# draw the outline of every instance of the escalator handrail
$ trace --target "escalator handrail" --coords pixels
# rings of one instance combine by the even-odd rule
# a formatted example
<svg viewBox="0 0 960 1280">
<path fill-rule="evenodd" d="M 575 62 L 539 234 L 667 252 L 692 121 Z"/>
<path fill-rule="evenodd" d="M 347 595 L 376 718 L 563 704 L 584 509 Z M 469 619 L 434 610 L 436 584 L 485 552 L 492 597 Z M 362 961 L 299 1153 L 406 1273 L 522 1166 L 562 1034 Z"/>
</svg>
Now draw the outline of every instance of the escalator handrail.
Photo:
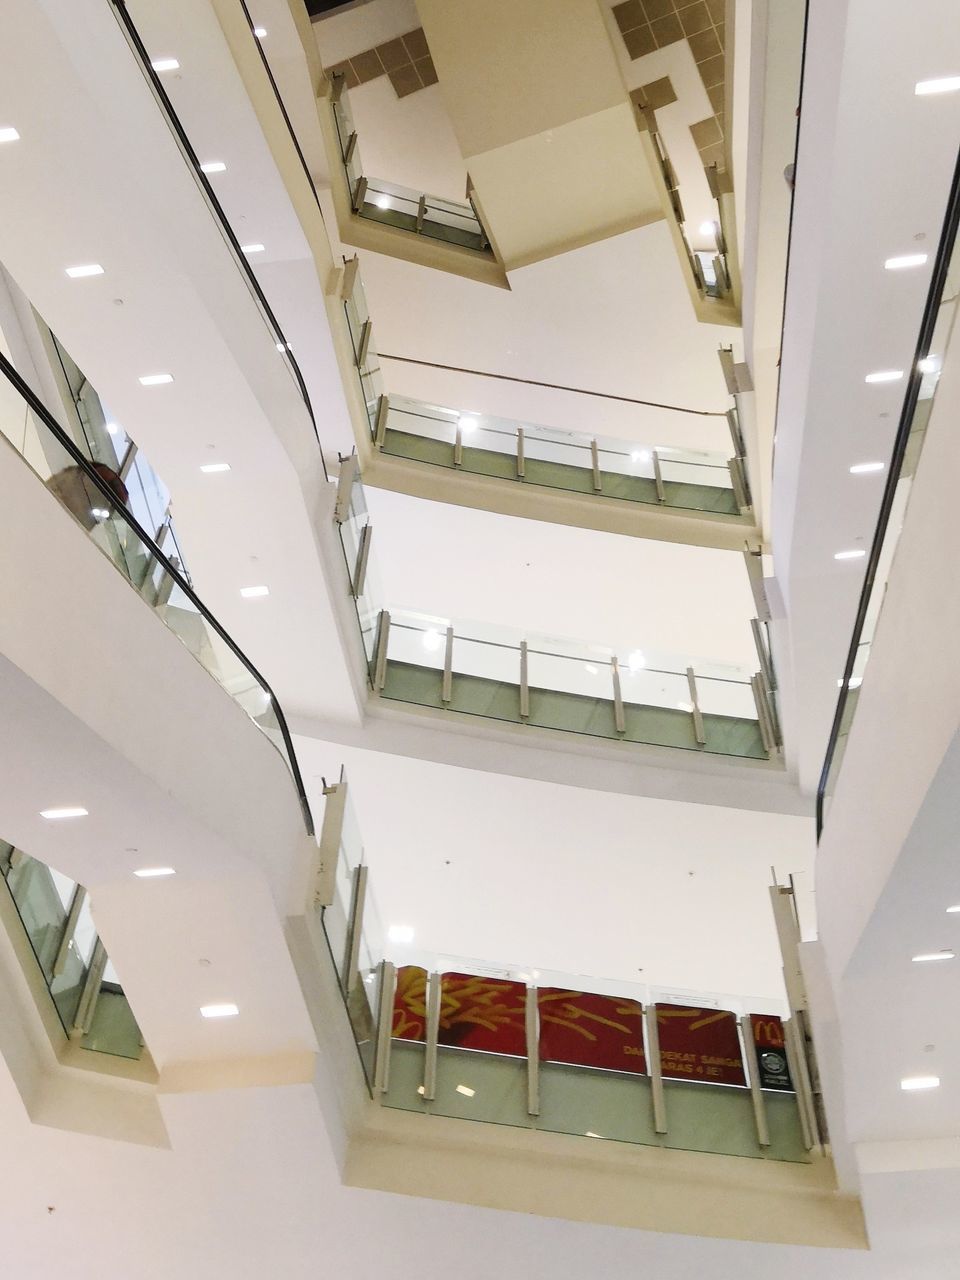
<svg viewBox="0 0 960 1280">
<path fill-rule="evenodd" d="M 186 578 L 129 511 L 118 502 L 117 497 L 55 418 L 2 352 L 0 350 L 0 373 L 6 378 L 78 467 L 83 471 L 85 478 L 103 494 L 109 509 L 128 526 L 215 632 L 268 696 L 279 727 L 306 828 L 310 835 L 314 835 L 314 825 L 304 784 L 287 724 L 281 708 L 269 684 L 200 599 Z"/>
</svg>

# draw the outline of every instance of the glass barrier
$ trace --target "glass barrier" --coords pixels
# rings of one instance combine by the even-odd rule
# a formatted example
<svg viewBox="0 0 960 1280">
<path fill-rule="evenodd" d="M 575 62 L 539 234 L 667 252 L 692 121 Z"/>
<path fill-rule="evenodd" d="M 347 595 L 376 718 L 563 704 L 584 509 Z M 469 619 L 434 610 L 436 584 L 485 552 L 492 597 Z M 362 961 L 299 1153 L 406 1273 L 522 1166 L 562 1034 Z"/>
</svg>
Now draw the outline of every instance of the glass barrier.
<svg viewBox="0 0 960 1280">
<path fill-rule="evenodd" d="M 10 845 L 0 842 L 0 869 L 67 1037 L 84 1049 L 135 1060 L 144 1056 L 144 1042 L 127 1000 L 97 934 L 86 891 L 72 880 Z"/>
<path fill-rule="evenodd" d="M 382 614 L 377 634 L 385 648 L 378 668 L 374 663 L 374 682 L 383 698 L 429 707 L 597 737 L 765 760 L 775 747 L 765 742 L 753 679 L 747 669 L 693 659 L 668 658 L 635 648 L 619 654 L 604 647 L 550 637 L 522 636 L 514 630 L 396 610 Z"/>
<path fill-rule="evenodd" d="M 960 164 L 955 173 L 912 368 L 907 388 L 877 525 L 868 561 L 855 624 L 843 676 L 838 680 L 839 696 L 818 789 L 817 804 L 818 837 L 822 832 L 828 808 L 835 789 L 869 661 L 873 638 L 883 604 L 888 578 L 907 511 L 911 491 L 939 381 L 943 356 L 955 323 L 960 282 L 960 248 L 956 242 L 960 218 Z"/>
<path fill-rule="evenodd" d="M 113 564 L 208 672 L 261 729 L 288 762 L 308 831 L 313 829 L 305 791 L 286 722 L 269 686 L 196 596 L 180 569 L 127 509 L 125 490 L 115 471 L 85 457 L 0 350 L 0 434 L 18 452 L 96 546 Z"/>
<path fill-rule="evenodd" d="M 402 962 L 385 966 L 385 979 L 394 984 L 388 1059 L 378 1071 L 381 1105 L 402 1110 L 672 1149 L 791 1162 L 807 1162 L 812 1144 L 804 1129 L 788 1061 L 786 1007 L 778 1001 L 735 998 L 718 993 L 680 992 L 515 966 L 494 966 L 454 957 L 406 953 Z"/>
<path fill-rule="evenodd" d="M 379 445 L 383 454 L 464 472 L 518 481 L 538 486 L 638 502 L 737 516 L 746 511 L 734 490 L 729 464 L 723 454 L 647 445 L 523 423 L 419 402 L 405 397 L 389 395 L 386 427 Z"/>
<path fill-rule="evenodd" d="M 357 134 L 342 73 L 335 73 L 332 78 L 333 85 L 331 99 L 340 152 L 354 212 L 362 217 L 426 237 L 490 255 L 489 241 L 472 203 L 452 202 L 379 179 L 365 176 L 360 158 Z"/>
</svg>

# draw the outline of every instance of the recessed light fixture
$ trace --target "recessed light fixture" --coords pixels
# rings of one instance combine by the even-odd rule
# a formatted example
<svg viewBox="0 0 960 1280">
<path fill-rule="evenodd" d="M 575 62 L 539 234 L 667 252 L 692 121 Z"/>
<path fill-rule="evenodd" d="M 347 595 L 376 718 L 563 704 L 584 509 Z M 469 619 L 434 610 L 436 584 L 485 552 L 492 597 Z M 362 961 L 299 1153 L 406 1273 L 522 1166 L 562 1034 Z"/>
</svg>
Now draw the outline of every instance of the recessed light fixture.
<svg viewBox="0 0 960 1280">
<path fill-rule="evenodd" d="M 716 233 L 716 224 L 712 221 L 706 221 L 700 224 L 699 231 L 702 236 L 708 236 L 715 237 Z"/>
<path fill-rule="evenodd" d="M 104 274 L 104 269 L 99 263 L 92 263 L 78 266 L 68 267 L 64 270 L 69 277 L 75 279 L 96 276 Z"/>
<path fill-rule="evenodd" d="M 208 174 L 217 173 L 225 171 L 227 167 L 224 161 L 210 161 L 201 164 L 200 168 L 203 173 Z"/>
<path fill-rule="evenodd" d="M 630 653 L 628 657 L 628 667 L 631 672 L 635 672 L 645 667 L 646 663 L 645 657 L 641 651 L 635 650 Z"/>
<path fill-rule="evenodd" d="M 264 39 L 268 34 L 266 29 L 260 26 L 258 26 L 254 28 L 253 32 L 257 39 Z"/>
<path fill-rule="evenodd" d="M 109 518 L 110 513 L 108 509 L 100 507 L 91 508 L 91 515 L 100 521 Z"/>
<path fill-rule="evenodd" d="M 88 816 L 88 812 L 85 808 L 76 806 L 61 807 L 51 808 L 40 811 L 40 816 L 48 820 L 59 820 L 79 817 Z"/>
<path fill-rule="evenodd" d="M 133 874 L 139 878 L 161 878 L 175 875 L 175 869 L 168 866 L 158 866 L 156 867 L 148 867 L 136 869 Z"/>
<path fill-rule="evenodd" d="M 217 463 L 211 463 L 200 465 L 200 471 L 205 474 L 211 474 L 227 472 L 231 470 L 230 464 L 222 461 Z"/>
<path fill-rule="evenodd" d="M 230 1017 L 238 1015 L 239 1009 L 235 1003 L 228 1002 L 205 1005 L 200 1007 L 201 1016 L 208 1019 Z"/>
<path fill-rule="evenodd" d="M 914 1076 L 902 1078 L 900 1082 L 900 1088 L 904 1091 L 914 1091 L 934 1089 L 940 1087 L 940 1078 L 936 1076 Z"/>
<path fill-rule="evenodd" d="M 174 381 L 173 375 L 166 373 L 157 373 L 139 377 L 139 382 L 144 386 L 152 386 L 170 383 Z"/>
<path fill-rule="evenodd" d="M 834 559 L 839 561 L 863 558 L 866 554 L 865 549 L 852 549 L 834 553 Z"/>
<path fill-rule="evenodd" d="M 903 376 L 903 370 L 881 370 L 869 374 L 865 376 L 865 382 L 869 384 L 893 382 L 900 380 Z"/>
<path fill-rule="evenodd" d="M 924 253 L 917 253 L 892 257 L 885 260 L 884 265 L 885 269 L 892 270 L 908 269 L 924 265 L 928 260 L 928 255 Z"/>
<path fill-rule="evenodd" d="M 177 70 L 181 67 L 177 58 L 169 57 L 155 60 L 151 62 L 151 66 L 154 71 L 160 73 Z"/>
<path fill-rule="evenodd" d="M 477 429 L 478 423 L 476 418 L 468 415 L 458 417 L 458 427 L 462 434 L 469 434 L 473 432 Z"/>
<path fill-rule="evenodd" d="M 256 585 L 241 588 L 240 593 L 241 597 L 248 599 L 266 597 L 269 593 L 269 588 L 265 585 Z"/>
<path fill-rule="evenodd" d="M 0 143 L 16 141 L 20 139 L 19 132 L 11 126 L 0 127 Z"/>
<path fill-rule="evenodd" d="M 254 254 L 266 251 L 265 250 L 265 246 L 261 243 L 254 243 L 242 246 L 241 247 L 244 254 Z"/>
<path fill-rule="evenodd" d="M 441 637 L 439 631 L 435 629 L 429 629 L 423 633 L 422 641 L 423 647 L 427 650 L 433 652 L 437 651 L 441 646 Z"/>
<path fill-rule="evenodd" d="M 947 913 L 952 914 L 956 914 L 960 913 L 960 904 L 956 904 L 951 906 L 947 908 Z"/>
<path fill-rule="evenodd" d="M 388 195 L 381 193 L 376 198 L 375 203 L 377 207 L 383 210 L 390 209 L 392 204 L 390 197 Z"/>
<path fill-rule="evenodd" d="M 852 465 L 849 469 L 850 474 L 854 475 L 875 473 L 883 471 L 885 467 L 885 463 L 881 461 L 868 462 Z"/>
<path fill-rule="evenodd" d="M 463 1084 L 459 1084 L 455 1087 L 457 1092 L 467 1097 L 471 1097 L 475 1096 L 475 1090 Z"/>
<path fill-rule="evenodd" d="M 392 942 L 403 944 L 409 944 L 414 940 L 415 932 L 413 926 L 401 925 L 391 925 L 388 930 L 388 939 Z"/>
<path fill-rule="evenodd" d="M 916 83 L 914 92 L 918 96 L 926 96 L 960 91 L 960 75 L 940 78 L 927 80 Z"/>
<path fill-rule="evenodd" d="M 955 952 L 950 949 L 944 949 L 939 951 L 930 953 L 921 953 L 913 956 L 911 960 L 915 963 L 930 963 L 951 960 L 955 958 Z"/>
</svg>

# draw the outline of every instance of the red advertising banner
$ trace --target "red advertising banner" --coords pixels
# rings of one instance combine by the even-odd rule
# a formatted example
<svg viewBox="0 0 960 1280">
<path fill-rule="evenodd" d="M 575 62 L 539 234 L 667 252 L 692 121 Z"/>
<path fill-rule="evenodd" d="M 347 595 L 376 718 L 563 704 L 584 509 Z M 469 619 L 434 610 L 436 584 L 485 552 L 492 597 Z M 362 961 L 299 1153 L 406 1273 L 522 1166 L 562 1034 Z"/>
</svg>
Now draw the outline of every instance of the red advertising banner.
<svg viewBox="0 0 960 1280">
<path fill-rule="evenodd" d="M 665 1078 L 698 1080 L 704 1082 L 734 1085 L 746 1085 L 736 1016 L 732 1012 L 666 1004 L 656 1004 L 662 1074 Z"/>
<path fill-rule="evenodd" d="M 643 1039 L 642 1004 L 629 999 L 554 988 L 541 988 L 537 993 L 540 1029 L 539 1052 L 541 1060 L 646 1075 Z"/>
<path fill-rule="evenodd" d="M 792 1092 L 793 1088 L 786 1055 L 784 1027 L 780 1017 L 752 1014 L 750 1018 L 758 1072 L 761 1088 Z"/>
<path fill-rule="evenodd" d="M 426 1036 L 426 1003 L 427 971 L 420 967 L 409 965 L 398 968 L 393 1013 L 392 1034 L 393 1038 L 425 1042 Z"/>
<path fill-rule="evenodd" d="M 523 983 L 453 972 L 441 976 L 441 1000 L 438 1044 L 513 1056 L 526 1056 L 525 1007 L 527 988 Z"/>
</svg>

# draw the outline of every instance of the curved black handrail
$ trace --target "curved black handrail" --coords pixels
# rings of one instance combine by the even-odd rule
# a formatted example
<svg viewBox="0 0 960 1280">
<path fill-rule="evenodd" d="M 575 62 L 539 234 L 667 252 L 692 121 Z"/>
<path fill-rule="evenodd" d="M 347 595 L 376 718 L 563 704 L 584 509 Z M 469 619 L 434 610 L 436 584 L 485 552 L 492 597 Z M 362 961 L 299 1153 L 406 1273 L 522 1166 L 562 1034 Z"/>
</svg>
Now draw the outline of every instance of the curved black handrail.
<svg viewBox="0 0 960 1280">
<path fill-rule="evenodd" d="M 817 791 L 816 818 L 818 841 L 822 833 L 824 821 L 824 799 L 850 689 L 849 683 L 852 676 L 866 616 L 877 575 L 878 568 L 914 419 L 922 378 L 920 363 L 929 353 L 949 268 L 960 223 L 960 153 L 958 153 L 931 278 L 887 477 L 865 574 L 836 708 Z"/>
<path fill-rule="evenodd" d="M 277 721 L 308 834 L 314 835 L 314 825 L 304 785 L 286 720 L 271 687 L 199 598 L 185 577 L 128 510 L 119 504 L 116 495 L 91 465 L 89 461 L 2 352 L 0 350 L 0 374 L 4 375 L 85 476 L 104 496 L 108 508 L 129 527 L 215 632 L 267 694 Z"/>
<path fill-rule="evenodd" d="M 150 56 L 126 7 L 125 0 L 110 0 L 144 74 L 164 112 L 168 123 L 189 163 L 197 182 L 218 219 L 221 231 L 231 247 L 250 288 L 259 303 L 292 370 L 311 421 L 323 464 L 325 477 L 329 479 L 311 400 L 301 371 L 272 309 L 245 255 L 207 176 L 203 173 L 200 161 L 157 73 L 152 66 Z"/>
</svg>

